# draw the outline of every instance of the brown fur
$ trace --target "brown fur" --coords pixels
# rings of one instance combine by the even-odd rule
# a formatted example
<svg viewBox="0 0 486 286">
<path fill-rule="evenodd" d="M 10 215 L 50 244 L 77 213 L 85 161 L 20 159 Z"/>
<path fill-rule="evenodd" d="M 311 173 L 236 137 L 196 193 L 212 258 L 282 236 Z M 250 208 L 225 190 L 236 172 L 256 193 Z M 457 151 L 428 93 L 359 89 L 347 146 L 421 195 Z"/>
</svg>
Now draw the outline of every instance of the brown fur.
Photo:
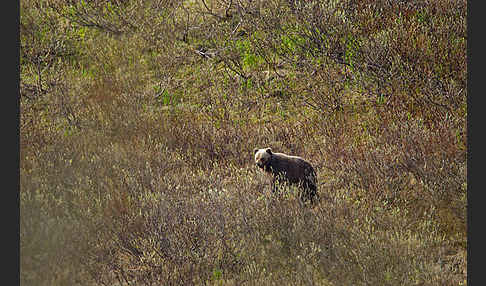
<svg viewBox="0 0 486 286">
<path fill-rule="evenodd" d="M 315 197 L 317 197 L 317 179 L 315 171 L 311 164 L 303 158 L 296 156 L 292 156 L 281 153 L 273 153 L 269 147 L 265 149 L 254 149 L 255 159 L 257 166 L 267 173 L 272 175 L 273 178 L 272 183 L 272 191 L 276 193 L 278 182 L 284 182 L 295 185 L 299 185 L 303 190 L 300 198 L 304 201 L 311 200 L 312 203 Z"/>
</svg>

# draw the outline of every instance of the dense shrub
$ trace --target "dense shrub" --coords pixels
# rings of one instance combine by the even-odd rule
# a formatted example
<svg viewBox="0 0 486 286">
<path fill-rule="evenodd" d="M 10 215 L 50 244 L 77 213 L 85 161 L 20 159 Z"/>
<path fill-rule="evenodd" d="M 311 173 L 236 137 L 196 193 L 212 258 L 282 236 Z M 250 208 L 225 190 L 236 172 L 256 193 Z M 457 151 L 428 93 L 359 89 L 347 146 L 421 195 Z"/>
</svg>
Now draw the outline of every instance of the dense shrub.
<svg viewBox="0 0 486 286">
<path fill-rule="evenodd" d="M 466 1 L 230 1 L 216 0 L 180 1 L 34 1 L 22 0 L 20 24 L 20 272 L 22 285 L 127 285 L 180 284 L 269 285 L 466 285 L 467 129 Z M 301 207 L 292 188 L 280 195 L 271 195 L 268 177 L 252 165 L 252 148 L 267 147 L 307 158 L 317 169 L 321 199 L 313 208 Z"/>
</svg>

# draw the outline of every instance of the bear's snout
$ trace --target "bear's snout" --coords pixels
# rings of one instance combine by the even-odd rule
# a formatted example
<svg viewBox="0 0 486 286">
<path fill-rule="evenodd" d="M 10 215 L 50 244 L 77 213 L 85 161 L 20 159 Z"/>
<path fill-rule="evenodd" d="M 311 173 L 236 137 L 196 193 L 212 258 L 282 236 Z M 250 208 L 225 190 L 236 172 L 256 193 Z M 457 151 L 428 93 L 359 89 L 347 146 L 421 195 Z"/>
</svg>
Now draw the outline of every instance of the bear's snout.
<svg viewBox="0 0 486 286">
<path fill-rule="evenodd" d="M 262 161 L 264 160 L 261 160 L 256 162 L 257 167 L 265 171 L 267 168 L 268 162 Z"/>
</svg>

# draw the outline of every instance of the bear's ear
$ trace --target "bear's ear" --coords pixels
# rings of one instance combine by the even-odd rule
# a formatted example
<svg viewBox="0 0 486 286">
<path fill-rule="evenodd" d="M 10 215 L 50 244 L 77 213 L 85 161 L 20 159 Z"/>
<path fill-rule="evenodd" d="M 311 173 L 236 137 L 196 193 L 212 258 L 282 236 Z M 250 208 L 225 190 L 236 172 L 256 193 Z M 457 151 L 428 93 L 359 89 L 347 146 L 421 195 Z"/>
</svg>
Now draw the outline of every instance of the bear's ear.
<svg viewBox="0 0 486 286">
<path fill-rule="evenodd" d="M 255 155 L 259 150 L 258 148 L 254 148 L 253 152 L 254 152 Z"/>
<path fill-rule="evenodd" d="M 267 148 L 266 151 L 268 153 L 271 155 L 272 155 L 272 151 L 271 148 Z"/>
</svg>

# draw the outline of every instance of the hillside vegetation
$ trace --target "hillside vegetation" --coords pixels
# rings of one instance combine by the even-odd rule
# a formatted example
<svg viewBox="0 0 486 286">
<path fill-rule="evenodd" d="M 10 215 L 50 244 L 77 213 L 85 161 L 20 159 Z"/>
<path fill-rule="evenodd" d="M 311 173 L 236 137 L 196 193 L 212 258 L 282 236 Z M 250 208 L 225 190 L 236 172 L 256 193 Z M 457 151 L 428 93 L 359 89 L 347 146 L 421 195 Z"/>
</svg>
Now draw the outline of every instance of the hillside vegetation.
<svg viewBox="0 0 486 286">
<path fill-rule="evenodd" d="M 92 0 L 88 1 L 20 0 L 20 285 L 467 285 L 466 259 L 467 239 L 467 118 L 466 0 L 403 1 L 205 0 Z M 320 201 L 312 207 L 301 207 L 294 188 L 272 196 L 269 179 L 253 163 L 253 148 L 265 148 L 306 158 L 316 167 L 319 183 Z"/>
</svg>

